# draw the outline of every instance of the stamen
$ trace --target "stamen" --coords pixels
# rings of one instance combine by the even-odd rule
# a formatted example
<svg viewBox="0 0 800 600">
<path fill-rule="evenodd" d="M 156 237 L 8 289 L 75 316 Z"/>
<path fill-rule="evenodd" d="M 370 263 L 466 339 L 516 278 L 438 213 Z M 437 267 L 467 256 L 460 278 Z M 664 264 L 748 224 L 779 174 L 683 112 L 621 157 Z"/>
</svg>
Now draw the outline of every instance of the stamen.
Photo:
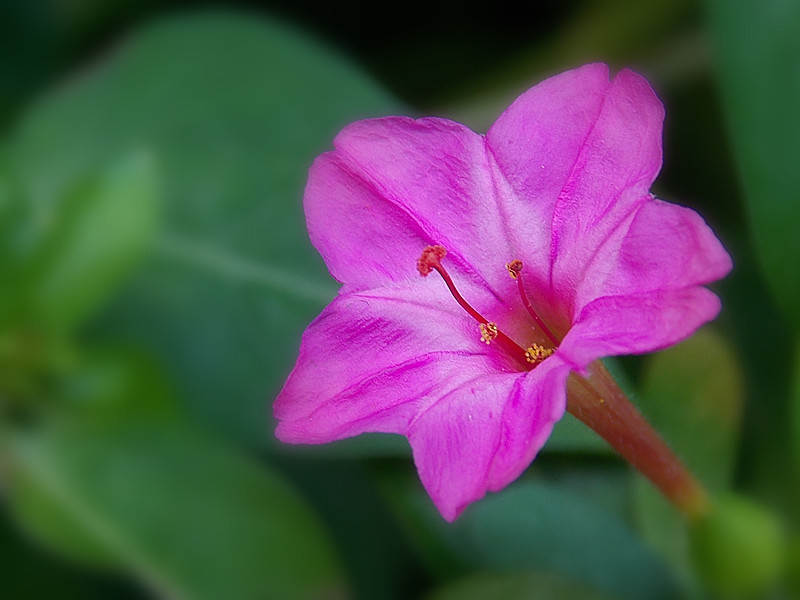
<svg viewBox="0 0 800 600">
<path fill-rule="evenodd" d="M 455 300 L 470 316 L 478 322 L 482 340 L 489 345 L 493 339 L 510 355 L 523 364 L 528 364 L 525 350 L 503 333 L 494 323 L 490 322 L 471 306 L 461 295 L 456 288 L 449 274 L 441 263 L 441 259 L 448 254 L 443 246 L 426 246 L 417 262 L 417 268 L 422 276 L 426 276 L 433 270 L 437 271 L 444 281 Z"/>
<path fill-rule="evenodd" d="M 559 346 L 559 341 L 536 312 L 528 298 L 525 292 L 522 277 L 523 262 L 517 259 L 505 265 L 511 277 L 516 280 L 519 293 L 525 307 L 543 333 L 546 335 L 555 346 Z"/>
<path fill-rule="evenodd" d="M 446 256 L 447 252 L 443 246 L 439 245 L 426 247 L 417 261 L 417 271 L 423 276 L 427 276 L 436 265 L 441 266 L 440 260 Z"/>
<path fill-rule="evenodd" d="M 499 331 L 496 324 L 492 322 L 487 323 L 480 323 L 479 326 L 482 341 L 489 345 L 492 341 L 498 337 Z"/>
<path fill-rule="evenodd" d="M 448 253 L 442 245 L 426 246 L 417 262 L 417 268 L 422 276 L 427 276 L 432 270 L 436 270 L 445 282 L 451 293 L 460 306 L 477 321 L 480 323 L 488 323 L 488 321 L 470 305 L 460 294 L 456 288 L 450 276 L 442 265 L 440 261 Z"/>
<path fill-rule="evenodd" d="M 553 349 L 547 348 L 534 343 L 533 345 L 526 350 L 525 354 L 527 362 L 535 365 L 541 362 L 551 355 L 553 354 Z"/>
<path fill-rule="evenodd" d="M 519 274 L 522 270 L 523 265 L 522 261 L 516 259 L 511 262 L 506 264 L 506 267 L 511 278 L 516 280 Z"/>
</svg>

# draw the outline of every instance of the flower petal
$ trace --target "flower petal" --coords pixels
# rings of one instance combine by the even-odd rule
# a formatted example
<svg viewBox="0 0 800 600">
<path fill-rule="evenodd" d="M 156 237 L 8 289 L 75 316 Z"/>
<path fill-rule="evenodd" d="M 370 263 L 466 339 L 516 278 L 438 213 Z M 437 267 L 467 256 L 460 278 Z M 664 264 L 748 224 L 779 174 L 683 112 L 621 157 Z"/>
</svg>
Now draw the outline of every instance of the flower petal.
<svg viewBox="0 0 800 600">
<path fill-rule="evenodd" d="M 487 134 L 487 142 L 511 189 L 521 200 L 510 207 L 525 207 L 507 217 L 514 225 L 509 228 L 513 246 L 527 245 L 526 273 L 533 272 L 532 293 L 546 303 L 559 305 L 563 312 L 555 320 L 568 320 L 572 315 L 577 287 L 587 262 L 593 258 L 596 249 L 644 199 L 661 165 L 661 128 L 664 108 L 645 80 L 631 71 L 623 70 L 610 83 L 606 64 L 591 64 L 544 81 L 521 96 L 500 117 Z"/>
<path fill-rule="evenodd" d="M 723 277 L 733 268 L 730 257 L 703 219 L 691 209 L 654 199 L 646 199 L 627 223 L 622 226 L 608 239 L 585 269 L 588 275 L 581 280 L 576 305 L 576 311 L 598 297 L 635 294 L 660 289 L 678 289 L 710 283 Z"/>
<path fill-rule="evenodd" d="M 391 117 L 357 122 L 345 128 L 334 141 L 336 150 L 315 164 L 307 189 L 305 201 L 308 224 L 312 239 L 336 277 L 353 288 L 372 288 L 416 276 L 414 265 L 422 249 L 428 244 L 441 244 L 447 248 L 452 267 L 486 288 L 511 286 L 503 265 L 511 258 L 484 138 L 464 126 L 444 119 Z"/>
<path fill-rule="evenodd" d="M 477 326 L 457 306 L 444 287 L 431 282 L 430 286 L 410 286 L 341 294 L 305 331 L 296 365 L 274 405 L 275 415 L 280 421 L 275 435 L 283 441 L 298 443 L 322 443 L 366 432 L 389 432 L 405 434 L 411 420 L 432 401 L 446 394 L 463 382 L 488 372 L 510 371 L 510 359 L 500 352 L 481 343 Z M 455 312 L 446 310 L 452 305 Z"/>
<path fill-rule="evenodd" d="M 304 205 L 310 238 L 324 259 L 331 274 L 352 289 L 363 289 L 420 278 L 416 268 L 416 261 L 423 248 L 433 243 L 430 237 L 408 214 L 384 199 L 377 190 L 352 171 L 336 152 L 328 152 L 317 158 L 311 168 L 304 198 Z"/>
<path fill-rule="evenodd" d="M 565 409 L 565 382 L 570 368 L 554 355 L 525 375 L 484 375 L 464 383 L 434 403 L 413 422 L 408 433 L 418 471 L 423 484 L 445 519 L 452 521 L 471 503 L 483 497 L 487 491 L 499 491 L 520 475 L 528 466 L 550 435 L 554 423 L 561 418 Z"/>
<path fill-rule="evenodd" d="M 518 199 L 517 203 L 509 203 L 507 220 L 512 225 L 507 229 L 513 247 L 527 250 L 527 256 L 514 256 L 526 262 L 526 276 L 533 281 L 539 281 L 538 288 L 549 287 L 550 261 L 550 226 L 557 200 L 572 176 L 587 139 L 601 112 L 605 95 L 610 85 L 608 67 L 603 64 L 590 64 L 545 80 L 523 94 L 499 117 L 486 134 L 487 143 L 508 186 Z"/>
<path fill-rule="evenodd" d="M 702 286 L 674 290 L 667 289 L 623 296 L 609 296 L 598 298 L 585 306 L 560 346 L 558 353 L 577 370 L 583 371 L 590 362 L 601 357 L 652 352 L 672 345 L 688 337 L 700 326 L 716 317 L 721 307 L 718 297 Z"/>
<path fill-rule="evenodd" d="M 553 214 L 551 283 L 557 295 L 562 298 L 572 295 L 573 299 L 587 263 L 594 257 L 596 250 L 648 196 L 649 189 L 662 164 L 661 136 L 664 111 L 662 105 L 646 81 L 641 76 L 624 69 L 614 79 L 605 96 L 602 109 L 577 158 L 573 172 L 562 191 Z"/>
</svg>

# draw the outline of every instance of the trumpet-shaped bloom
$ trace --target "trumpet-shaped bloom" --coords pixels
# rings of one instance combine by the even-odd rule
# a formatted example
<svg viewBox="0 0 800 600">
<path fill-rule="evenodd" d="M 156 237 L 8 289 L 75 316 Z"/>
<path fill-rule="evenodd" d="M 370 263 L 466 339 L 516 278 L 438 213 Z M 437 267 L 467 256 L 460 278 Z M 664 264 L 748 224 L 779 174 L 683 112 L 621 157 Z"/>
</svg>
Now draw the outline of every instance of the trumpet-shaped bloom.
<svg viewBox="0 0 800 600">
<path fill-rule="evenodd" d="M 337 298 L 311 323 L 303 337 L 297 363 L 275 403 L 278 439 L 292 443 L 324 443 L 370 431 L 407 435 L 422 483 L 445 518 L 452 521 L 470 503 L 509 484 L 527 468 L 566 409 L 566 378 L 600 357 L 654 351 L 682 340 L 720 311 L 719 299 L 702 285 L 721 278 L 732 268 L 729 256 L 701 217 L 692 210 L 656 199 L 648 191 L 661 166 L 662 105 L 643 77 L 625 69 L 610 81 L 607 66 L 595 63 L 548 79 L 521 95 L 483 136 L 446 119 L 389 117 L 352 123 L 335 138 L 333 151 L 320 155 L 311 168 L 304 201 L 310 238 L 342 287 Z"/>
</svg>

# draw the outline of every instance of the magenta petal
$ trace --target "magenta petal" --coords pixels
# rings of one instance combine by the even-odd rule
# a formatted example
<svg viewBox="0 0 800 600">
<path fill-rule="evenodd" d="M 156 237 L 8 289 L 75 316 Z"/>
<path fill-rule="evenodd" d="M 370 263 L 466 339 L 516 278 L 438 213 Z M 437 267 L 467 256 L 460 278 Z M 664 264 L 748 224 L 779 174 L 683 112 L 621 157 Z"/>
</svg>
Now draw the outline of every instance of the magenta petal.
<svg viewBox="0 0 800 600">
<path fill-rule="evenodd" d="M 385 284 L 387 272 L 415 276 L 414 265 L 422 249 L 429 244 L 440 244 L 448 249 L 448 269 L 462 273 L 487 289 L 511 289 L 503 265 L 513 257 L 507 241 L 507 228 L 499 213 L 500 198 L 484 139 L 464 126 L 444 119 L 414 119 L 393 117 L 356 122 L 345 128 L 334 141 L 336 162 L 349 174 L 349 182 L 335 183 L 335 190 L 327 177 L 320 182 L 318 173 L 312 173 L 306 198 L 309 227 L 315 243 L 339 278 L 347 284 L 375 287 Z M 423 242 L 412 251 L 407 245 L 417 235 Z M 352 260 L 357 250 L 370 257 L 365 261 Z M 392 244 L 389 235 L 397 235 L 397 242 Z"/>
<path fill-rule="evenodd" d="M 560 346 L 558 353 L 575 368 L 582 371 L 591 362 L 600 357 L 651 352 L 674 344 L 688 337 L 700 326 L 716 317 L 720 309 L 720 302 L 717 296 L 707 289 L 700 286 L 675 290 L 662 290 L 625 296 L 611 296 L 598 298 L 585 306 Z"/>
<path fill-rule="evenodd" d="M 611 82 L 606 64 L 590 64 L 546 80 L 519 97 L 488 131 L 487 142 L 508 185 L 520 201 L 510 204 L 504 217 L 510 225 L 508 234 L 513 247 L 527 249 L 523 258 L 527 271 L 533 275 L 532 287 L 548 302 L 559 302 L 559 317 L 568 318 L 574 309 L 575 294 L 586 264 L 605 240 L 648 194 L 649 187 L 661 167 L 661 130 L 663 107 L 645 80 L 631 71 L 622 71 Z"/>
<path fill-rule="evenodd" d="M 604 98 L 601 111 L 587 136 L 575 161 L 573 171 L 561 192 L 553 215 L 551 257 L 551 283 L 556 294 L 563 297 L 574 293 L 585 272 L 586 265 L 595 255 L 599 246 L 649 197 L 649 189 L 661 166 L 661 130 L 663 118 L 663 107 L 645 80 L 631 71 L 623 70 L 614 79 Z"/>
<path fill-rule="evenodd" d="M 529 250 L 524 258 L 527 272 L 531 272 L 536 280 L 546 279 L 542 285 L 549 285 L 550 257 L 550 227 L 556 202 L 573 173 L 578 158 L 602 108 L 606 91 L 610 86 L 608 68 L 605 64 L 591 64 L 553 77 L 540 83 L 523 94 L 499 117 L 486 134 L 487 143 L 510 189 L 519 201 L 509 204 L 506 219 L 509 224 L 508 235 L 515 248 Z"/>
<path fill-rule="evenodd" d="M 578 310 L 597 297 L 625 295 L 661 289 L 677 289 L 706 284 L 724 277 L 732 267 L 731 258 L 703 219 L 693 210 L 658 200 L 648 198 L 627 223 L 605 242 L 586 269 L 587 275 L 580 284 L 576 306 Z"/>
<path fill-rule="evenodd" d="M 418 471 L 424 486 L 445 519 L 452 521 L 471 503 L 483 497 L 487 491 L 496 491 L 506 486 L 525 470 L 550 435 L 554 423 L 561 418 L 565 409 L 565 382 L 570 368 L 554 355 L 529 373 L 510 375 L 486 374 L 463 384 L 438 400 L 414 420 L 408 433 Z"/>
<path fill-rule="evenodd" d="M 464 381 L 501 368 L 508 359 L 491 352 L 488 347 L 480 343 L 477 325 L 463 315 L 441 286 L 432 285 L 429 293 L 420 298 L 418 289 L 412 287 L 348 293 L 340 296 L 311 324 L 304 334 L 297 363 L 274 405 L 275 416 L 280 420 L 276 433 L 278 438 L 285 442 L 322 443 L 366 432 L 382 432 L 405 433 L 412 418 L 434 400 L 449 392 Z M 454 306 L 456 313 L 445 310 Z"/>
<path fill-rule="evenodd" d="M 412 216 L 385 199 L 376 189 L 346 165 L 337 153 L 329 152 L 317 158 L 310 171 L 304 199 L 305 210 L 310 238 L 324 259 L 332 275 L 352 288 L 360 289 L 419 279 L 415 264 L 422 249 L 432 243 L 427 233 L 421 229 Z"/>
</svg>

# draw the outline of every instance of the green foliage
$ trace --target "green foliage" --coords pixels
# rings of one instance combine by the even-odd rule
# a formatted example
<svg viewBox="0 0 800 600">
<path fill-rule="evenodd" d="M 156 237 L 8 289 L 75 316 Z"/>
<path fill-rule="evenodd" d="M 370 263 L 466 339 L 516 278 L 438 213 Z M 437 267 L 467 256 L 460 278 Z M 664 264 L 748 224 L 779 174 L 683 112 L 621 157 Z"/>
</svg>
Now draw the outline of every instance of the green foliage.
<svg viewBox="0 0 800 600">
<path fill-rule="evenodd" d="M 542 451 L 546 452 L 563 452 L 567 453 L 578 452 L 610 455 L 613 451 L 605 441 L 570 414 L 566 414 L 563 419 L 556 424 L 551 435 Z"/>
<path fill-rule="evenodd" d="M 116 600 L 142 600 L 135 592 L 128 594 L 114 588 L 115 577 L 98 577 L 96 572 L 76 570 L 73 565 L 64 562 L 61 557 L 50 552 L 35 543 L 22 533 L 7 513 L 0 516 L 0 554 L 3 558 L 3 597 L 36 599 L 43 598 L 58 598 L 62 600 L 105 600 L 111 596 Z"/>
<path fill-rule="evenodd" d="M 800 536 L 793 539 L 789 545 L 789 549 L 786 569 L 788 577 L 788 588 L 792 597 L 800 597 Z"/>
<path fill-rule="evenodd" d="M 19 444 L 29 444 L 32 451 L 41 451 L 40 445 L 61 432 L 77 435 L 75 430 L 82 429 L 81 437 L 96 442 L 98 437 L 113 433 L 131 419 L 147 419 L 155 423 L 167 423 L 179 415 L 171 388 L 158 368 L 142 354 L 122 347 L 98 349 L 88 353 L 73 365 L 57 390 L 49 390 L 57 396 L 49 398 L 44 423 L 34 423 L 36 428 L 47 427 L 46 431 L 30 431 L 30 425 L 7 432 L 3 440 L 3 450 L 12 456 L 13 469 L 10 489 L 11 505 L 32 532 L 56 549 L 89 565 L 120 565 L 74 513 L 92 516 L 92 509 L 79 499 L 67 503 L 72 496 L 68 491 L 63 498 L 43 487 L 30 463 L 19 459 Z M 55 470 L 64 481 L 55 485 L 61 488 L 82 487 L 67 471 L 59 472 L 54 462 L 64 457 L 44 456 L 39 459 L 38 470 Z M 116 442 L 107 442 L 107 446 L 101 450 L 104 454 L 117 451 Z"/>
<path fill-rule="evenodd" d="M 67 195 L 67 201 L 49 208 L 57 210 L 55 214 L 40 213 L 44 228 L 50 229 L 29 274 L 32 287 L 28 303 L 32 321 L 47 331 L 72 330 L 99 309 L 129 274 L 133 265 L 138 264 L 155 233 L 157 200 L 156 177 L 152 160 L 147 154 L 137 153 L 124 158 L 99 175 Z"/>
<path fill-rule="evenodd" d="M 188 598 L 298 598 L 340 595 L 343 586 L 330 543 L 313 513 L 277 473 L 243 455 L 241 450 L 193 423 L 193 414 L 215 428 L 256 444 L 269 438 L 263 399 L 278 388 L 294 354 L 300 330 L 336 289 L 306 239 L 299 200 L 309 159 L 323 150 L 337 129 L 357 116 L 386 111 L 393 103 L 352 68 L 312 42 L 280 26 L 243 17 L 212 14 L 164 22 L 143 31 L 94 70 L 41 102 L 21 123 L 3 155 L 0 218 L 0 270 L 19 284 L 0 303 L 0 390 L 5 394 L 0 446 L 10 467 L 9 504 L 28 530 L 52 548 L 88 565 L 133 572 L 160 594 Z M 158 363 L 163 363 L 182 394 L 178 402 Z M 101 320 L 95 313 L 114 296 L 118 296 Z M 92 315 L 88 335 L 77 330 Z M 138 275 L 118 293 L 121 283 L 135 271 Z"/>
<path fill-rule="evenodd" d="M 609 600 L 610 597 L 591 590 L 583 586 L 540 573 L 525 573 L 509 575 L 481 575 L 464 578 L 436 592 L 427 600 Z"/>
<path fill-rule="evenodd" d="M 10 463 L 10 505 L 29 531 L 52 548 L 87 565 L 134 572 L 153 589 L 166 596 L 203 599 L 222 598 L 229 593 L 238 598 L 261 598 L 266 590 L 271 598 L 310 598 L 342 587 L 329 542 L 312 512 L 282 478 L 264 465 L 258 465 L 225 443 L 189 424 L 177 408 L 170 387 L 155 365 L 139 354 L 119 348 L 103 348 L 89 354 L 69 375 L 46 422 L 5 433 L 2 446 Z"/>
<path fill-rule="evenodd" d="M 674 582 L 662 563 L 636 536 L 624 519 L 605 509 L 596 499 L 609 491 L 602 488 L 613 484 L 611 479 L 596 480 L 591 493 L 582 495 L 562 485 L 531 480 L 518 482 L 496 495 L 491 495 L 469 508 L 456 522 L 449 524 L 443 521 L 417 483 L 399 478 L 386 478 L 386 489 L 405 524 L 407 531 L 428 562 L 443 575 L 479 571 L 511 573 L 534 569 L 549 573 L 619 598 L 669 598 L 675 591 Z"/>
<path fill-rule="evenodd" d="M 794 468 L 796 473 L 800 474 L 800 343 L 798 343 L 795 356 L 795 360 L 794 379 L 791 394 L 791 439 L 794 444 L 793 450 L 794 458 Z"/>
<path fill-rule="evenodd" d="M 784 553 L 781 528 L 776 517 L 761 506 L 743 497 L 727 494 L 718 498 L 710 514 L 693 523 L 690 532 L 691 550 L 698 573 L 707 583 L 711 590 L 725 597 L 746 598 L 764 594 L 774 587 L 783 567 Z"/>
<path fill-rule="evenodd" d="M 305 234 L 301 201 L 307 170 L 314 156 L 325 150 L 338 129 L 355 118 L 395 111 L 398 105 L 354 69 L 314 42 L 268 21 L 222 14 L 211 14 L 164 21 L 139 32 L 93 69 L 43 101 L 23 121 L 12 144 L 19 191 L 35 199 L 43 211 L 56 210 L 103 157 L 130 153 L 131 148 L 147 147 L 157 159 L 163 225 L 146 266 L 94 330 L 98 337 L 129 340 L 149 349 L 167 365 L 193 415 L 208 425 L 257 445 L 267 441 L 264 402 L 278 391 L 291 365 L 301 331 L 337 290 Z"/>
<path fill-rule="evenodd" d="M 130 417 L 112 427 L 72 423 L 13 439 L 11 453 L 13 462 L 12 503 L 32 532 L 59 550 L 93 565 L 114 566 L 136 572 L 149 586 L 164 596 L 202 599 L 235 598 L 309 598 L 332 593 L 340 587 L 330 546 L 313 516 L 297 495 L 273 472 L 250 461 L 212 437 L 179 423 Z"/>
<path fill-rule="evenodd" d="M 742 376 L 742 366 L 725 339 L 710 329 L 703 329 L 686 341 L 651 357 L 646 366 L 639 396 L 639 407 L 701 481 L 712 490 L 725 490 L 730 483 L 733 470 L 744 399 L 744 382 Z"/>
<path fill-rule="evenodd" d="M 783 0 L 770 0 L 758 3 L 709 0 L 710 14 L 720 67 L 721 88 L 729 119 L 729 128 L 737 156 L 762 268 L 781 306 L 797 328 L 800 324 L 800 238 L 796 231 L 800 218 L 800 171 L 797 167 L 800 156 L 797 141 L 800 136 L 800 121 L 797 117 L 797 108 L 800 103 L 800 80 L 795 75 L 800 64 L 800 4 Z"/>
<path fill-rule="evenodd" d="M 744 390 L 740 365 L 725 340 L 710 329 L 704 329 L 690 339 L 651 358 L 646 367 L 638 404 L 649 420 L 666 439 L 677 454 L 709 490 L 722 491 L 729 487 L 735 459 Z M 687 587 L 697 587 L 690 559 L 687 523 L 649 483 L 640 477 L 635 488 L 636 518 L 642 534 L 673 566 Z"/>
</svg>

